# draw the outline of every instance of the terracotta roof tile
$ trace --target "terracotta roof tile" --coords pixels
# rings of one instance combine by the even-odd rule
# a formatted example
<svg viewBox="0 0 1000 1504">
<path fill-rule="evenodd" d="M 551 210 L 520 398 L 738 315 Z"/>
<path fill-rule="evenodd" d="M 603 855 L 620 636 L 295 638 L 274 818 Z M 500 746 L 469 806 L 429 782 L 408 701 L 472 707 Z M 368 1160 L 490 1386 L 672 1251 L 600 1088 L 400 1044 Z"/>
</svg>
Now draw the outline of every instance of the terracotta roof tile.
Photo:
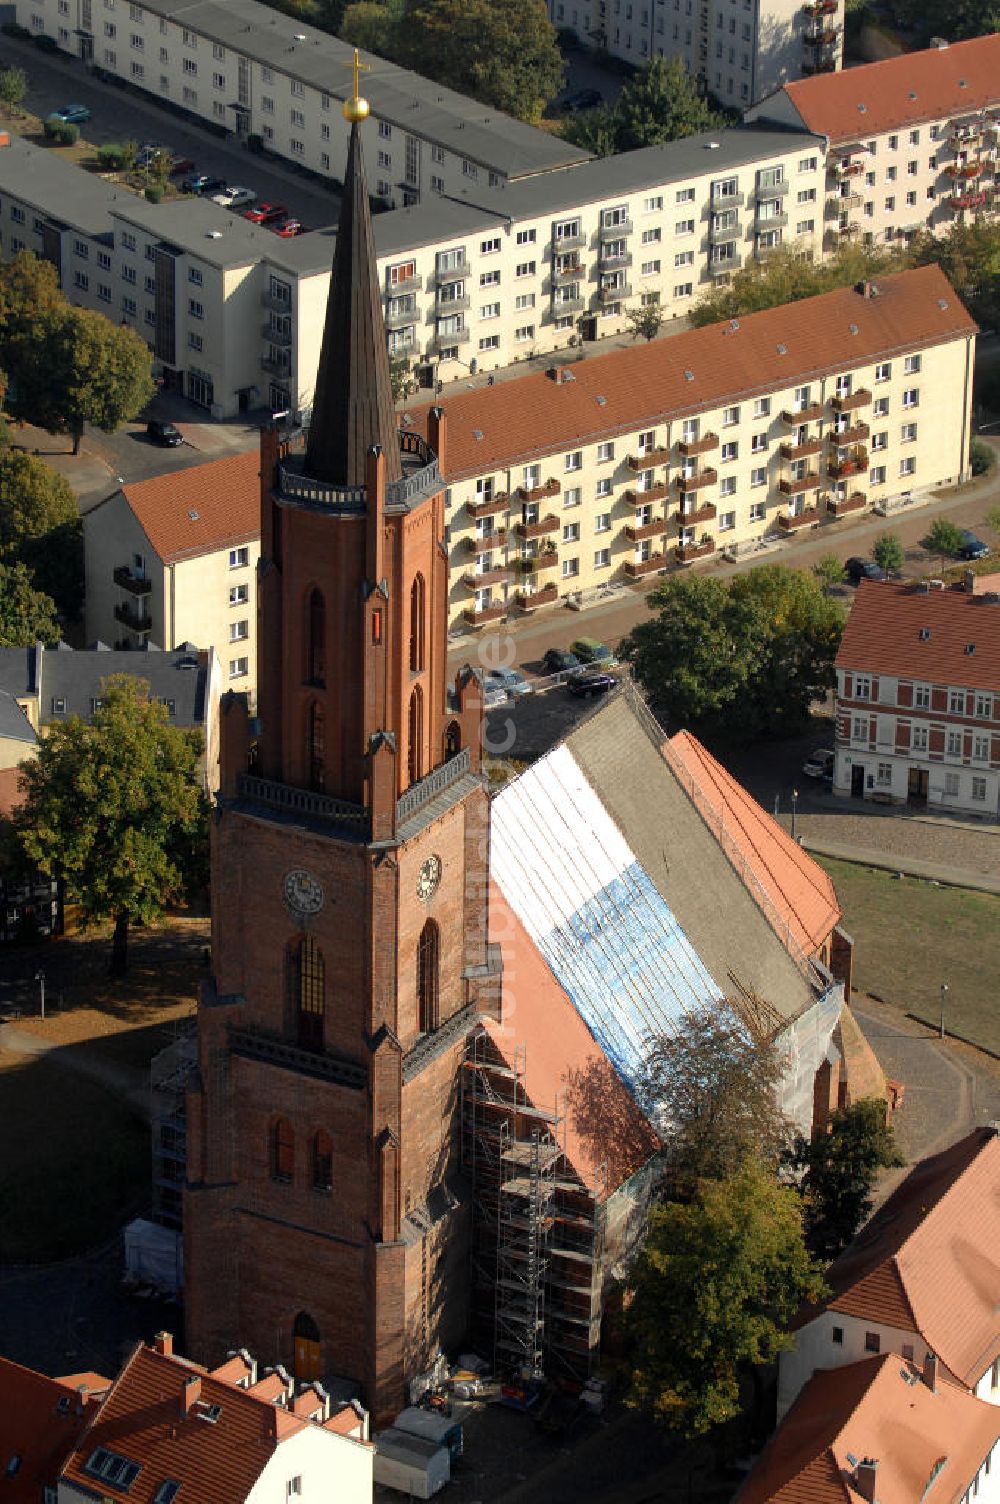
<svg viewBox="0 0 1000 1504">
<path fill-rule="evenodd" d="M 732 841 L 724 847 L 732 858 L 738 853 L 772 903 L 767 915 L 777 933 L 784 938 L 790 933 L 805 952 L 811 955 L 823 946 L 842 915 L 834 886 L 829 876 L 688 731 L 676 733 L 663 747 L 665 757 L 682 777 L 686 774 Z"/>
<path fill-rule="evenodd" d="M 166 563 L 257 539 L 260 528 L 259 454 L 256 449 L 122 487 L 122 492 L 159 557 Z"/>
<path fill-rule="evenodd" d="M 818 1371 L 803 1390 L 737 1494 L 737 1504 L 842 1504 L 863 1498 L 853 1482 L 858 1459 L 876 1459 L 878 1504 L 911 1504 L 925 1496 L 940 1460 L 945 1459 L 929 1497 L 937 1504 L 951 1504 L 963 1496 L 1000 1435 L 1000 1410 L 939 1376 L 934 1390 L 922 1381 L 919 1369 L 890 1353 L 835 1369 Z"/>
<path fill-rule="evenodd" d="M 686 331 L 673 337 L 575 362 L 569 368 L 573 379 L 556 383 L 544 374 L 532 374 L 442 399 L 447 421 L 446 479 L 485 474 L 604 437 L 633 432 L 667 417 L 714 408 L 727 398 L 774 391 L 888 355 L 973 334 L 976 326 L 936 264 L 878 279 L 879 297 L 865 298 L 850 287 L 742 317 L 735 331 L 728 322 Z M 414 426 L 425 432 L 429 407 L 410 411 Z"/>
<path fill-rule="evenodd" d="M 874 1319 L 876 1311 L 880 1322 L 904 1331 L 916 1330 L 917 1322 L 895 1259 L 890 1258 L 863 1276 L 858 1282 L 830 1300 L 830 1309 L 864 1319 Z"/>
<path fill-rule="evenodd" d="M 917 592 L 912 585 L 862 580 L 853 603 L 836 660 L 838 669 L 879 673 L 947 685 L 1000 691 L 1000 603 L 989 602 L 983 596 L 952 590 Z M 976 650 L 970 654 L 965 649 L 974 642 Z"/>
<path fill-rule="evenodd" d="M 924 121 L 965 117 L 1000 101 L 1000 33 L 952 44 L 944 49 L 932 48 L 829 74 L 821 74 L 787 84 L 784 90 L 809 130 L 828 136 L 832 144 L 863 141 L 883 132 L 915 126 Z"/>
<path fill-rule="evenodd" d="M 81 1406 L 75 1385 L 66 1380 L 53 1379 L 0 1357 L 0 1496 L 6 1504 L 38 1504 L 44 1487 L 55 1488 L 62 1463 L 88 1422 L 97 1402 L 86 1397 Z M 20 1459 L 14 1470 L 10 1471 L 14 1458 Z M 89 1376 L 79 1376 L 81 1384 Z"/>
</svg>

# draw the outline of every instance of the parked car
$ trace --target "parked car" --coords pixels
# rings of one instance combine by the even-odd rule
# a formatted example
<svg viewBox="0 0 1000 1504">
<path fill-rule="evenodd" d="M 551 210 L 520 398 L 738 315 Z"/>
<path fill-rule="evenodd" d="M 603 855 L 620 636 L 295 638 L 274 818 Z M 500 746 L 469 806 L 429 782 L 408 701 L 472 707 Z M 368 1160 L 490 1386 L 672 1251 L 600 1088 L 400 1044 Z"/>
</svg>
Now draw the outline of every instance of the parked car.
<svg viewBox="0 0 1000 1504">
<path fill-rule="evenodd" d="M 499 686 L 503 691 L 506 697 L 518 697 L 532 692 L 532 686 L 522 673 L 515 669 L 509 668 L 501 668 L 487 672 L 485 679 L 485 687 L 488 692 L 492 686 Z"/>
<path fill-rule="evenodd" d="M 573 696 L 584 697 L 603 694 L 617 687 L 618 681 L 613 674 L 591 668 L 578 671 L 570 675 L 566 682 L 569 691 Z"/>
<path fill-rule="evenodd" d="M 182 187 L 184 191 L 203 196 L 220 192 L 228 186 L 225 179 L 205 174 L 196 174 L 184 180 Z"/>
<path fill-rule="evenodd" d="M 588 638 L 580 638 L 571 643 L 571 650 L 583 664 L 598 664 L 609 666 L 615 663 L 615 656 L 608 646 L 594 639 Z"/>
<path fill-rule="evenodd" d="M 289 215 L 286 206 L 262 201 L 257 203 L 255 207 L 246 211 L 243 216 L 251 223 L 269 225 L 285 219 Z"/>
<path fill-rule="evenodd" d="M 821 778 L 832 777 L 835 755 L 831 749 L 817 749 L 807 759 L 802 766 L 802 773 L 806 776 L 812 778 Z"/>
<path fill-rule="evenodd" d="M 158 420 L 150 420 L 146 426 L 147 437 L 154 443 L 166 447 L 175 447 L 184 443 L 183 436 L 174 424 L 166 421 Z"/>
<path fill-rule="evenodd" d="M 297 220 L 289 218 L 280 223 L 272 224 L 270 227 L 275 234 L 283 238 L 291 238 L 306 232 L 307 227 Z"/>
<path fill-rule="evenodd" d="M 990 553 L 989 547 L 975 534 L 969 530 L 961 529 L 962 545 L 958 556 L 963 560 L 969 561 L 988 557 Z"/>
<path fill-rule="evenodd" d="M 489 710 L 506 704 L 508 696 L 505 687 L 501 684 L 492 681 L 491 683 L 488 676 L 484 686 L 484 693 L 483 700 L 485 709 Z"/>
<path fill-rule="evenodd" d="M 574 112 L 594 108 L 602 103 L 602 95 L 598 90 L 591 88 L 586 88 L 577 91 L 568 96 L 564 103 L 564 109 L 569 112 Z"/>
<path fill-rule="evenodd" d="M 189 173 L 193 173 L 195 166 L 194 160 L 183 154 L 171 155 L 170 162 L 170 175 L 175 175 L 184 172 Z"/>
<path fill-rule="evenodd" d="M 580 659 L 571 651 L 558 648 L 552 648 L 547 650 L 543 658 L 543 666 L 549 674 L 567 673 L 579 670 L 582 666 Z"/>
<path fill-rule="evenodd" d="M 256 193 L 248 188 L 240 186 L 229 186 L 218 193 L 212 195 L 212 201 L 234 211 L 243 210 L 255 203 L 257 198 Z"/>
<path fill-rule="evenodd" d="M 850 582 L 856 585 L 863 579 L 885 581 L 888 577 L 887 572 L 872 560 L 859 557 L 852 557 L 847 560 L 844 567 L 846 576 Z"/>
<path fill-rule="evenodd" d="M 91 112 L 89 108 L 80 104 L 71 104 L 52 111 L 49 118 L 58 119 L 69 124 L 80 124 L 90 120 Z"/>
</svg>

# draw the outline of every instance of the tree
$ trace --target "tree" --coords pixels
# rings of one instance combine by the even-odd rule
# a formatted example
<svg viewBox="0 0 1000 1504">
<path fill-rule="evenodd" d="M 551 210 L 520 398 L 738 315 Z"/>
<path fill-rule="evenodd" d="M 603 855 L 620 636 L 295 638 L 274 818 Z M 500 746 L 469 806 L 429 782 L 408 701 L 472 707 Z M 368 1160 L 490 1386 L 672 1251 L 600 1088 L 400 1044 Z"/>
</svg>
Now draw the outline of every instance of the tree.
<svg viewBox="0 0 1000 1504">
<path fill-rule="evenodd" d="M 14 65 L 0 68 L 0 103 L 7 115 L 16 114 L 28 87 L 28 77 L 22 69 Z"/>
<path fill-rule="evenodd" d="M 900 572 L 905 562 L 905 552 L 901 541 L 897 534 L 887 532 L 882 534 L 875 540 L 871 551 L 873 560 L 889 575 Z"/>
<path fill-rule="evenodd" d="M 691 310 L 690 319 L 697 326 L 723 321 L 748 313 L 795 301 L 872 278 L 889 271 L 900 270 L 910 263 L 906 249 L 887 250 L 848 242 L 840 247 L 828 258 L 816 263 L 801 258 L 793 244 L 772 250 L 762 262 L 752 261 L 735 273 L 726 287 L 705 294 Z"/>
<path fill-rule="evenodd" d="M 557 45 L 555 30 L 548 18 L 544 0 L 407 0 L 404 14 L 392 37 L 393 55 L 405 65 L 521 119 L 535 122 L 562 85 L 565 66 Z"/>
<path fill-rule="evenodd" d="M 924 546 L 928 551 L 942 556 L 959 557 L 964 542 L 961 529 L 957 525 L 946 518 L 938 517 L 933 522 L 928 533 L 922 541 Z"/>
<path fill-rule="evenodd" d="M 94 310 L 68 309 L 54 329 L 48 353 L 55 362 L 42 411 L 43 427 L 61 418 L 74 437 L 73 453 L 78 454 L 84 425 L 88 422 L 110 433 L 137 414 L 154 395 L 150 349 L 134 329 L 115 325 Z"/>
<path fill-rule="evenodd" d="M 738 1413 L 741 1376 L 753 1365 L 769 1362 L 793 1344 L 785 1329 L 803 1300 L 818 1300 L 824 1292 L 823 1281 L 803 1242 L 801 1203 L 794 1187 L 779 1185 L 764 1168 L 749 1162 L 727 1181 L 702 1181 L 691 1203 L 670 1203 L 652 1209 L 646 1243 L 633 1272 L 635 1295 L 628 1322 L 635 1346 L 630 1401 L 651 1409 L 656 1418 L 690 1435 L 701 1434 Z"/>
<path fill-rule="evenodd" d="M 578 113 L 567 117 L 563 124 L 564 139 L 597 157 L 613 155 L 617 150 L 617 112 L 606 105 L 602 105 L 595 109 Z"/>
<path fill-rule="evenodd" d="M 83 591 L 83 554 L 82 531 L 75 496 L 64 478 L 38 458 L 16 450 L 0 451 L 0 563 L 22 563 L 29 572 L 33 586 L 53 598 L 62 617 L 74 621 L 80 613 Z"/>
<path fill-rule="evenodd" d="M 689 1013 L 673 1034 L 656 1039 L 644 1062 L 637 1090 L 647 1116 L 662 1127 L 666 1158 L 665 1182 L 671 1198 L 686 1199 L 700 1180 L 723 1180 L 737 1174 L 743 1162 L 753 1159 L 775 1171 L 791 1147 L 792 1130 L 777 1101 L 785 1061 L 772 1041 L 754 1039 L 727 1003 Z"/>
<path fill-rule="evenodd" d="M 838 556 L 831 552 L 822 556 L 813 567 L 812 573 L 820 583 L 825 593 L 829 593 L 835 587 L 843 582 L 845 578 L 844 566 Z"/>
<path fill-rule="evenodd" d="M 112 974 L 121 976 L 126 969 L 128 926 L 131 921 L 149 922 L 185 893 L 188 872 L 198 871 L 207 836 L 207 802 L 202 794 L 197 768 L 202 742 L 200 733 L 170 726 L 166 707 L 149 696 L 149 684 L 138 678 L 117 674 L 102 683 L 103 700 L 89 724 L 76 716 L 56 726 L 40 741 L 36 758 L 20 765 L 26 795 L 13 820 L 21 849 L 41 869 L 65 881 L 69 896 L 80 905 L 86 923 L 114 920 Z"/>
<path fill-rule="evenodd" d="M 970 468 L 973 476 L 977 476 L 990 473 L 997 465 L 997 454 L 993 447 L 986 440 L 974 435 L 970 444 Z M 998 522 L 1000 522 L 1000 509 L 994 509 L 993 514 L 988 514 L 987 521 L 990 515 L 995 515 Z"/>
<path fill-rule="evenodd" d="M 343 40 L 364 50 L 388 57 L 392 57 L 396 21 L 388 7 L 377 0 L 357 0 L 345 8 L 339 34 Z"/>
<path fill-rule="evenodd" d="M 663 324 L 664 316 L 662 305 L 657 301 L 645 304 L 626 310 L 626 321 L 633 339 L 644 338 L 648 343 L 655 339 Z"/>
<path fill-rule="evenodd" d="M 616 151 L 623 152 L 671 141 L 720 127 L 724 119 L 712 110 L 703 96 L 699 94 L 696 82 L 679 58 L 666 59 L 658 56 L 651 59 L 623 88 L 616 107 Z"/>
<path fill-rule="evenodd" d="M 913 265 L 938 263 L 971 313 L 984 326 L 995 327 L 1000 317 L 1000 227 L 991 219 L 979 217 L 968 222 L 955 222 L 940 236 L 925 230 L 911 242 L 910 254 Z"/>
<path fill-rule="evenodd" d="M 417 390 L 417 383 L 411 373 L 411 366 L 405 355 L 401 354 L 390 355 L 390 377 L 393 401 L 398 402 L 404 400 Z"/>
<path fill-rule="evenodd" d="M 800 1185 L 803 1198 L 806 1243 L 814 1254 L 826 1263 L 838 1256 L 872 1212 L 871 1194 L 879 1170 L 903 1165 L 892 1126 L 886 1120 L 886 1102 L 876 1098 L 866 1098 L 833 1113 L 827 1132 L 819 1133 L 811 1141 L 798 1137 L 790 1160 L 794 1167 L 804 1171 Z"/>
<path fill-rule="evenodd" d="M 34 588 L 30 572 L 21 562 L 10 564 L 0 563 L 0 647 L 28 647 L 39 641 L 50 647 L 58 642 L 60 637 L 54 600 Z"/>
</svg>

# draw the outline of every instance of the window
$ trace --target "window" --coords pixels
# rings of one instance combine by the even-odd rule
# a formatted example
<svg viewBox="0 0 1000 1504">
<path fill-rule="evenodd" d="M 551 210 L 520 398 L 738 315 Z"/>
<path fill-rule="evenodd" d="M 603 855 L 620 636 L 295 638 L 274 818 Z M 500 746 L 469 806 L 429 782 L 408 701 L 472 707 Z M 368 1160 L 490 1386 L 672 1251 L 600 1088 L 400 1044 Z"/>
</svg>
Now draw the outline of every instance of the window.
<svg viewBox="0 0 1000 1504">
<path fill-rule="evenodd" d="M 480 247 L 480 254 L 487 255 L 498 253 L 501 248 L 501 241 L 500 237 L 495 237 L 482 241 Z"/>
<path fill-rule="evenodd" d="M 869 676 L 856 676 L 854 683 L 854 698 L 860 700 L 869 700 L 871 697 L 871 681 Z"/>
<path fill-rule="evenodd" d="M 905 357 L 903 365 L 904 374 L 909 375 L 919 373 L 921 369 L 921 358 L 920 354 L 914 354 Z"/>
<path fill-rule="evenodd" d="M 643 211 L 647 213 L 657 212 L 663 210 L 664 200 L 662 195 L 653 196 L 645 198 L 643 202 Z"/>
<path fill-rule="evenodd" d="M 975 701 L 975 716 L 977 719 L 986 720 L 992 719 L 993 713 L 993 696 L 988 694 L 976 694 Z"/>
<path fill-rule="evenodd" d="M 865 1351 L 873 1353 L 880 1353 L 880 1334 L 868 1331 L 865 1335 Z"/>
<path fill-rule="evenodd" d="M 760 522 L 764 521 L 766 515 L 764 502 L 756 502 L 750 504 L 750 522 Z"/>
<path fill-rule="evenodd" d="M 562 542 L 567 543 L 578 542 L 580 537 L 580 525 L 577 521 L 572 523 L 564 524 L 562 530 Z"/>
<path fill-rule="evenodd" d="M 816 191 L 814 187 L 809 189 L 798 191 L 796 198 L 799 205 L 806 204 L 816 200 Z"/>
<path fill-rule="evenodd" d="M 576 558 L 562 560 L 562 565 L 561 574 L 564 579 L 577 577 L 579 573 L 579 560 Z"/>
<path fill-rule="evenodd" d="M 305 117 L 302 111 L 294 108 L 290 110 L 290 124 L 296 128 L 305 128 Z M 391 158 L 386 157 L 385 153 L 379 152 L 378 155 L 379 161 L 378 166 L 391 166 Z"/>
<path fill-rule="evenodd" d="M 694 250 L 687 250 L 675 254 L 674 261 L 675 268 L 693 265 L 694 259 Z"/>
<path fill-rule="evenodd" d="M 724 407 L 722 421 L 723 426 L 731 426 L 739 423 L 740 419 L 740 406 Z"/>
<path fill-rule="evenodd" d="M 675 200 L 676 205 L 694 202 L 695 196 L 695 189 L 692 187 L 681 189 L 676 191 Z"/>
<path fill-rule="evenodd" d="M 879 787 L 891 787 L 892 781 L 892 766 L 890 763 L 880 762 L 877 764 L 876 777 L 876 782 Z"/>
<path fill-rule="evenodd" d="M 98 1447 L 87 1460 L 84 1470 L 92 1476 L 104 1480 L 120 1491 L 125 1492 L 129 1489 L 141 1470 L 140 1465 L 104 1447 Z"/>
<path fill-rule="evenodd" d="M 904 390 L 902 402 L 904 409 L 913 408 L 919 405 L 919 389 L 912 388 Z"/>
<path fill-rule="evenodd" d="M 973 740 L 973 759 L 977 761 L 988 761 L 990 752 L 990 744 L 988 736 L 976 735 Z"/>
<path fill-rule="evenodd" d="M 594 568 L 599 569 L 609 567 L 611 560 L 611 551 L 607 548 L 595 550 L 594 555 Z"/>
<path fill-rule="evenodd" d="M 535 293 L 522 293 L 515 296 L 515 311 L 524 311 L 535 307 Z"/>
<path fill-rule="evenodd" d="M 751 453 L 758 453 L 765 452 L 767 448 L 767 434 L 762 432 L 751 436 Z"/>
<path fill-rule="evenodd" d="M 122 268 L 122 279 L 127 283 L 135 286 L 137 279 L 136 269 L 126 264 Z"/>
<path fill-rule="evenodd" d="M 675 234 L 680 235 L 694 234 L 695 219 L 687 219 L 676 222 L 675 227 Z"/>
<path fill-rule="evenodd" d="M 515 341 L 520 343 L 533 341 L 535 333 L 535 325 L 524 325 L 515 329 Z"/>
<path fill-rule="evenodd" d="M 722 477 L 719 484 L 719 493 L 720 497 L 726 497 L 735 495 L 736 491 L 737 481 L 735 476 Z"/>
<path fill-rule="evenodd" d="M 971 782 L 971 796 L 974 801 L 985 801 L 987 793 L 987 782 L 985 778 L 980 776 L 973 776 Z"/>
<path fill-rule="evenodd" d="M 579 470 L 582 466 L 582 451 L 579 450 L 566 453 L 564 460 L 564 470 L 568 472 Z"/>
<path fill-rule="evenodd" d="M 515 277 L 520 278 L 534 275 L 536 271 L 536 261 L 530 261 L 517 264 L 515 271 Z"/>
<path fill-rule="evenodd" d="M 229 568 L 236 568 L 247 567 L 249 560 L 249 551 L 247 546 L 235 548 L 229 550 Z"/>
<path fill-rule="evenodd" d="M 844 1338 L 844 1331 L 842 1327 L 834 1326 L 831 1332 L 831 1336 L 833 1344 L 842 1346 Z"/>
<path fill-rule="evenodd" d="M 599 463 L 611 461 L 615 459 L 615 447 L 612 441 L 598 443 L 596 458 Z"/>
<path fill-rule="evenodd" d="M 875 485 L 884 485 L 886 480 L 886 466 L 873 466 L 870 471 L 870 484 Z"/>
<path fill-rule="evenodd" d="M 754 467 L 750 473 L 750 482 L 751 488 L 754 488 L 766 485 L 767 479 L 767 474 L 766 467 Z"/>
<path fill-rule="evenodd" d="M 74 271 L 74 286 L 83 292 L 89 290 L 89 278 L 87 274 L 79 271 Z"/>
<path fill-rule="evenodd" d="M 957 796 L 960 788 L 960 782 L 959 773 L 945 773 L 944 789 L 944 793 L 949 796 Z"/>
<path fill-rule="evenodd" d="M 642 245 L 651 244 L 655 244 L 661 242 L 661 229 L 658 227 L 642 230 L 641 241 Z"/>
<path fill-rule="evenodd" d="M 529 228 L 516 231 L 515 243 L 519 246 L 529 244 L 534 244 L 536 241 L 536 228 Z"/>
<path fill-rule="evenodd" d="M 611 514 L 607 512 L 596 514 L 594 520 L 594 530 L 595 534 L 606 532 L 611 529 Z"/>
<path fill-rule="evenodd" d="M 771 407 L 771 398 L 764 397 L 756 399 L 754 403 L 753 416 L 756 418 L 766 417 L 770 415 Z"/>
<path fill-rule="evenodd" d="M 890 362 L 876 363 L 874 374 L 875 383 L 881 383 L 890 380 L 892 367 Z"/>
<path fill-rule="evenodd" d="M 599 498 L 611 495 L 612 491 L 612 482 L 610 478 L 602 478 L 597 481 L 595 491 L 595 495 Z"/>
<path fill-rule="evenodd" d="M 232 606 L 246 603 L 249 598 L 249 584 L 241 584 L 239 585 L 231 586 L 229 590 L 229 604 Z"/>
<path fill-rule="evenodd" d="M 889 412 L 889 397 L 876 398 L 873 407 L 873 416 L 876 418 L 882 418 L 887 416 Z"/>
<path fill-rule="evenodd" d="M 270 1129 L 270 1149 L 271 1179 L 279 1183 L 286 1184 L 292 1183 L 294 1172 L 294 1134 L 290 1123 L 284 1118 L 279 1118 Z"/>
<path fill-rule="evenodd" d="M 200 301 L 190 298 L 188 306 L 189 315 L 193 318 L 200 319 L 204 318 L 204 309 L 203 305 Z"/>
<path fill-rule="evenodd" d="M 203 286 L 203 274 L 200 269 L 193 267 L 189 267 L 188 274 L 188 281 L 194 285 L 199 286 Z"/>
<path fill-rule="evenodd" d="M 964 715 L 965 711 L 965 695 L 964 691 L 951 689 L 948 695 L 948 710 L 949 714 L 960 715 Z"/>
<path fill-rule="evenodd" d="M 500 346 L 500 340 L 499 335 L 493 335 L 480 338 L 478 348 L 483 353 L 499 350 Z"/>
<path fill-rule="evenodd" d="M 919 684 L 914 686 L 914 707 L 920 709 L 929 709 L 931 704 L 931 691 L 929 685 L 921 685 Z"/>
<path fill-rule="evenodd" d="M 911 729 L 911 751 L 922 752 L 926 752 L 928 748 L 928 728 L 924 726 L 913 726 Z"/>
<path fill-rule="evenodd" d="M 234 679 L 245 678 L 248 674 L 248 658 L 243 657 L 230 660 L 229 667 L 229 678 Z"/>
<path fill-rule="evenodd" d="M 913 456 L 907 456 L 900 459 L 899 473 L 901 477 L 908 477 L 914 475 L 916 470 L 916 458 Z"/>
<path fill-rule="evenodd" d="M 722 462 L 726 462 L 735 461 L 738 457 L 738 441 L 729 441 L 721 445 L 721 458 Z"/>
<path fill-rule="evenodd" d="M 692 296 L 693 292 L 693 283 L 687 282 L 688 283 L 674 284 L 673 295 L 675 299 L 682 299 Z"/>
<path fill-rule="evenodd" d="M 486 304 L 481 306 L 480 313 L 481 319 L 486 320 L 497 318 L 500 316 L 500 302 Z"/>
<path fill-rule="evenodd" d="M 439 1023 L 439 933 L 437 924 L 432 920 L 428 920 L 423 927 L 418 941 L 416 990 L 418 1027 L 421 1033 L 428 1033 L 437 1028 Z"/>
<path fill-rule="evenodd" d="M 731 530 L 735 528 L 736 522 L 736 511 L 722 512 L 719 517 L 719 527 L 720 531 Z"/>
<path fill-rule="evenodd" d="M 961 731 L 955 730 L 948 730 L 946 738 L 946 754 L 952 756 L 962 756 L 962 735 Z"/>
<path fill-rule="evenodd" d="M 178 1480 L 169 1479 L 164 1481 L 159 1485 L 153 1498 L 153 1504 L 172 1504 L 182 1486 Z"/>
<path fill-rule="evenodd" d="M 249 622 L 246 618 L 230 622 L 229 627 L 229 638 L 230 642 L 235 642 L 247 640 L 249 636 Z"/>
<path fill-rule="evenodd" d="M 288 1498 L 301 1495 L 302 1491 L 302 1480 L 300 1474 L 288 1480 L 286 1491 L 286 1495 Z"/>
<path fill-rule="evenodd" d="M 563 504 L 564 508 L 572 508 L 580 505 L 582 500 L 582 488 L 578 487 L 567 487 L 563 493 Z"/>
</svg>

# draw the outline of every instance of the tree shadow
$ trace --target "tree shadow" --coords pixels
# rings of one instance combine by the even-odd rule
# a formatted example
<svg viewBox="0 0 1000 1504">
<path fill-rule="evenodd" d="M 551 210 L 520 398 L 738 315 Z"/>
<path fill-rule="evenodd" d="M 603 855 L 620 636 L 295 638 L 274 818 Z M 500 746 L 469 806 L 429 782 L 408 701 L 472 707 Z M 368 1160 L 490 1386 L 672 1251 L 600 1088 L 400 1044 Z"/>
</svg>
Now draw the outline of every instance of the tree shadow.
<svg viewBox="0 0 1000 1504">
<path fill-rule="evenodd" d="M 565 1100 L 571 1130 L 580 1140 L 593 1164 L 606 1166 L 607 1186 L 618 1187 L 657 1151 L 659 1141 L 651 1126 L 608 1060 L 603 1057 L 593 1057 L 586 1066 L 566 1073 Z"/>
</svg>

